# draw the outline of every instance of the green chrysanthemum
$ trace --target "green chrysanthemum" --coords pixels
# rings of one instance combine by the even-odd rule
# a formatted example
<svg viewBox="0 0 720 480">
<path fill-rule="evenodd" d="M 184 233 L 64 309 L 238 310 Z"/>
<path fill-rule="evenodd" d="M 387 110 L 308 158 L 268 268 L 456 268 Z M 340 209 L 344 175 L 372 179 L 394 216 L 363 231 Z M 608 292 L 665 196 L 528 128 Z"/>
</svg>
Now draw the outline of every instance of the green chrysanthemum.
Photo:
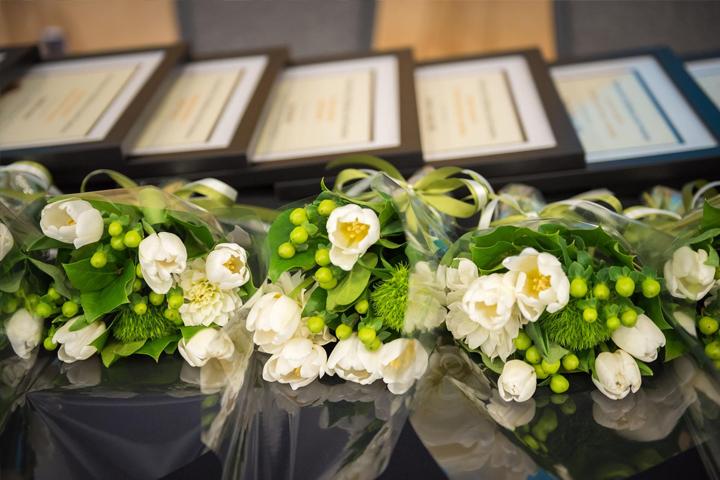
<svg viewBox="0 0 720 480">
<path fill-rule="evenodd" d="M 583 320 L 582 313 L 573 304 L 569 304 L 567 307 L 555 313 L 544 316 L 541 321 L 541 325 L 543 329 L 547 334 L 550 340 L 570 350 L 575 352 L 593 347 L 600 343 L 609 339 L 611 334 L 604 321 L 600 319 L 590 323 Z"/>
<path fill-rule="evenodd" d="M 409 267 L 405 264 L 395 265 L 390 278 L 375 285 L 374 289 L 370 295 L 372 302 L 373 310 L 375 315 L 382 320 L 384 326 L 393 330 L 400 332 L 403 327 L 408 298 L 409 280 Z"/>
<path fill-rule="evenodd" d="M 123 308 L 116 318 L 112 325 L 112 334 L 114 338 L 123 343 L 127 343 L 151 339 L 149 340 L 160 338 L 172 334 L 175 329 L 174 325 L 170 321 L 166 319 L 158 309 L 150 307 L 144 315 L 138 315 L 130 308 Z"/>
</svg>

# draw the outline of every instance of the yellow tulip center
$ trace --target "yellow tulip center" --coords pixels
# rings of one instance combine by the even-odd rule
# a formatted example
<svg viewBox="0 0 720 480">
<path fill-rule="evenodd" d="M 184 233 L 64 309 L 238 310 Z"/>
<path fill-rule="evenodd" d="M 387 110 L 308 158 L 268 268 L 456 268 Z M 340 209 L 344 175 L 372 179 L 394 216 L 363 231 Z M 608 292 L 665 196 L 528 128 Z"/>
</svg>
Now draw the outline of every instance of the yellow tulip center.
<svg viewBox="0 0 720 480">
<path fill-rule="evenodd" d="M 415 344 L 411 342 L 396 359 L 392 360 L 389 364 L 393 369 L 400 370 L 404 370 L 409 367 L 415 356 Z"/>
<path fill-rule="evenodd" d="M 538 296 L 540 292 L 541 292 L 551 287 L 551 280 L 550 276 L 542 275 L 537 269 L 527 273 L 526 290 L 534 296 Z"/>
<path fill-rule="evenodd" d="M 243 262 L 239 256 L 232 256 L 222 265 L 226 268 L 233 273 L 238 273 L 244 266 Z"/>
<path fill-rule="evenodd" d="M 345 239 L 348 244 L 351 245 L 356 244 L 363 240 L 368 235 L 369 229 L 369 225 L 360 222 L 356 219 L 351 222 L 339 222 L 339 231 Z"/>
<path fill-rule="evenodd" d="M 69 217 L 68 216 L 67 225 L 70 226 L 75 225 L 76 223 L 73 218 Z"/>
</svg>

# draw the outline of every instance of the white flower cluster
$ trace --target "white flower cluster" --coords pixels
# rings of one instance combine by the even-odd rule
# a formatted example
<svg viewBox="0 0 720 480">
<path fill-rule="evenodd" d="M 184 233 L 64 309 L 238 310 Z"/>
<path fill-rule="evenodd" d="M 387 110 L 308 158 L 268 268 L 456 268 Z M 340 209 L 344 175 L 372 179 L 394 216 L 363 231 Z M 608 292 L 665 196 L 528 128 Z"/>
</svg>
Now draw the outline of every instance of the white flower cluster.
<svg viewBox="0 0 720 480">
<path fill-rule="evenodd" d="M 328 357 L 324 346 L 337 341 L 326 326 L 319 334 L 310 333 L 302 314 L 306 300 L 312 294 L 312 290 L 300 290 L 297 299 L 288 296 L 305 280 L 300 271 L 292 276 L 286 272 L 275 283 L 267 285 L 246 305 L 250 307 L 246 325 L 260 351 L 272 354 L 263 368 L 263 378 L 267 381 L 288 384 L 293 390 L 306 386 L 325 375 L 336 375 L 345 380 L 366 385 L 382 379 L 393 394 L 404 394 L 427 369 L 428 354 L 418 340 L 401 338 L 385 344 L 376 351 L 369 351 L 355 334 L 338 342 Z"/>
<path fill-rule="evenodd" d="M 547 253 L 540 253 L 532 248 L 525 248 L 519 255 L 506 258 L 503 262 L 506 272 L 480 276 L 476 265 L 469 259 L 459 259 L 457 267 L 446 269 L 446 280 L 448 312 L 446 323 L 448 329 L 456 339 L 464 341 L 470 349 L 479 349 L 491 359 L 500 357 L 504 362 L 516 349 L 512 340 L 518 336 L 521 327 L 527 323 L 536 321 L 544 311 L 554 313 L 565 307 L 569 300 L 569 281 L 558 259 Z"/>
</svg>

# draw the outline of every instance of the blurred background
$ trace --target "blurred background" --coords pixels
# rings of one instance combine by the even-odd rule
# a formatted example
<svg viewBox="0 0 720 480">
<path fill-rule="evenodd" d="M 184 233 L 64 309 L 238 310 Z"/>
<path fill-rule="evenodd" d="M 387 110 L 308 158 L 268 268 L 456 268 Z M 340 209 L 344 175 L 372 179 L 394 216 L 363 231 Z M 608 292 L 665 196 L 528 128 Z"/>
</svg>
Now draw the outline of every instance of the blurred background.
<svg viewBox="0 0 720 480">
<path fill-rule="evenodd" d="M 527 47 L 538 47 L 549 61 L 605 51 L 653 45 L 669 45 L 680 54 L 720 49 L 720 0 L 627 0 L 619 1 L 565 0 L 160 0 L 1 0 L 0 5 L 0 45 L 34 43 L 43 38 L 62 43 L 66 52 L 75 53 L 144 46 L 185 40 L 197 54 L 273 45 L 289 45 L 292 56 L 301 57 L 361 50 L 412 47 L 418 60 Z"/>
</svg>

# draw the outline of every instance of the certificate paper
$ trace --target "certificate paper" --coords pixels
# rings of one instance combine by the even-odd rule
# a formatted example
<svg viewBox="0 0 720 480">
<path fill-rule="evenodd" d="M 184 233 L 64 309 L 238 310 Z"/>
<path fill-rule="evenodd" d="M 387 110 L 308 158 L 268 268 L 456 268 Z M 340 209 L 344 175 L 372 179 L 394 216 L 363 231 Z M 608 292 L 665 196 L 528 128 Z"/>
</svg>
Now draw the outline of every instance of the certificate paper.
<svg viewBox="0 0 720 480">
<path fill-rule="evenodd" d="M 654 58 L 649 55 L 620 59 L 559 66 L 552 69 L 553 77 L 586 153 L 586 162 L 592 163 L 663 154 L 714 147 L 716 143 L 711 135 Z"/>
<path fill-rule="evenodd" d="M 435 64 L 417 67 L 415 77 L 423 155 L 425 161 L 440 161 L 555 147 L 556 142 L 525 58 L 519 55 L 504 56 Z"/>
<path fill-rule="evenodd" d="M 327 154 L 351 152 L 399 145 L 399 113 L 396 58 L 392 56 L 381 56 L 364 59 L 333 62 L 288 68 L 279 79 L 269 99 L 251 145 L 250 159 L 256 162 L 280 160 Z"/>
<path fill-rule="evenodd" d="M 686 67 L 690 73 L 717 107 L 720 109 L 720 58 L 694 61 L 686 63 Z"/>
<path fill-rule="evenodd" d="M 224 148 L 229 145 L 267 65 L 268 57 L 263 55 L 249 57 L 192 62 L 175 70 L 145 111 L 130 135 L 126 149 L 132 155 L 147 155 Z"/>
</svg>

